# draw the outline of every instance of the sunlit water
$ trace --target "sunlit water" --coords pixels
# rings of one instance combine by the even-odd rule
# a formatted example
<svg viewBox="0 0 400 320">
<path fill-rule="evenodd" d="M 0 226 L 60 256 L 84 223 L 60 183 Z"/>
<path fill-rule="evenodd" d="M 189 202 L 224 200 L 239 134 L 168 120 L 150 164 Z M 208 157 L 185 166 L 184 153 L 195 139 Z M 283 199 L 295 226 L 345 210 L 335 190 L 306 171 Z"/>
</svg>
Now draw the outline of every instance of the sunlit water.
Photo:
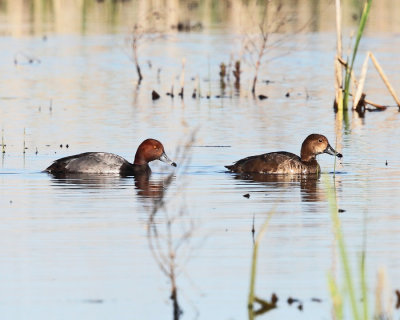
<svg viewBox="0 0 400 320">
<path fill-rule="evenodd" d="M 231 82 L 221 91 L 217 67 L 240 49 L 239 37 L 223 28 L 209 32 L 175 33 L 147 44 L 141 52 L 144 80 L 138 88 L 126 40 L 128 33 L 79 35 L 54 34 L 17 38 L 4 36 L 0 41 L 0 58 L 2 71 L 0 122 L 6 147 L 1 159 L 0 182 L 1 243 L 0 248 L 0 306 L 4 319 L 167 319 L 172 317 L 169 281 L 155 260 L 149 246 L 148 222 L 156 200 L 165 197 L 167 211 L 162 209 L 154 216 L 162 240 L 166 229 L 166 214 L 177 217 L 173 223 L 173 238 L 177 241 L 190 226 L 190 234 L 177 253 L 178 271 L 178 293 L 184 319 L 243 319 L 247 317 L 247 300 L 253 243 L 252 226 L 257 231 L 272 212 L 270 223 L 260 246 L 256 290 L 258 296 L 267 300 L 274 291 L 279 297 L 278 308 L 267 314 L 271 319 L 330 319 L 332 305 L 328 285 L 328 274 L 337 275 L 341 284 L 341 267 L 333 232 L 327 190 L 334 186 L 348 252 L 357 280 L 361 250 L 366 249 L 367 275 L 372 308 L 378 267 L 385 267 L 390 288 L 399 289 L 400 265 L 397 248 L 400 241 L 400 169 L 399 114 L 395 107 L 379 113 L 366 113 L 364 120 L 350 112 L 347 126 L 332 111 L 335 34 L 326 32 L 291 35 L 282 46 L 274 48 L 273 56 L 283 56 L 266 64 L 260 74 L 258 93 L 270 96 L 264 101 L 253 99 L 249 92 L 250 68 L 245 66 L 240 97 Z M 323 133 L 344 156 L 336 165 L 336 176 L 333 180 L 334 159 L 328 155 L 318 156 L 323 174 L 318 180 L 281 179 L 261 182 L 240 179 L 225 171 L 224 166 L 245 156 L 279 150 L 299 153 L 302 140 L 312 132 Z M 118 154 L 131 161 L 140 142 L 149 136 L 163 141 L 167 154 L 179 164 L 177 169 L 152 162 L 153 173 L 149 181 L 138 181 L 131 177 L 98 176 L 57 179 L 41 171 L 59 157 L 87 151 L 106 151 Z M 399 37 L 393 34 L 378 35 L 371 32 L 362 42 L 361 55 L 372 48 L 395 88 L 400 84 L 398 59 Z M 372 101 L 394 105 L 375 72 L 371 70 L 366 87 Z M 184 100 L 178 97 L 182 60 L 186 59 Z M 13 63 L 18 52 L 40 59 L 40 63 Z M 301 300 L 304 310 L 299 312 L 296 302 L 290 306 L 285 302 L 289 296 Z M 197 85 L 196 76 L 199 80 L 202 99 L 192 99 L 191 94 Z M 161 99 L 153 102 L 150 95 L 153 89 L 161 93 Z M 182 154 L 191 134 L 195 137 L 193 144 Z M 173 84 L 176 97 L 165 96 Z M 170 173 L 175 173 L 172 182 L 167 181 Z"/>
</svg>

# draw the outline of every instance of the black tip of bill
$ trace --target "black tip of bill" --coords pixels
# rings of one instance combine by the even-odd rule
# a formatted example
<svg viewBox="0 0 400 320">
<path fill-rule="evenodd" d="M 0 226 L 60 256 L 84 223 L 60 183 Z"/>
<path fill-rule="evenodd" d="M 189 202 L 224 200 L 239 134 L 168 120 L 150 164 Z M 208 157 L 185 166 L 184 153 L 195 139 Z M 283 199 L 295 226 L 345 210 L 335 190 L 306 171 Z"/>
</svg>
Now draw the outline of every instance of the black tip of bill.
<svg viewBox="0 0 400 320">
<path fill-rule="evenodd" d="M 337 158 L 341 158 L 344 156 L 340 153 L 339 153 L 335 150 L 329 145 L 328 145 L 326 149 L 322 152 L 335 156 L 339 157 Z"/>
<path fill-rule="evenodd" d="M 177 167 L 177 165 L 174 161 L 173 163 L 172 161 L 171 166 L 176 167 Z"/>
</svg>

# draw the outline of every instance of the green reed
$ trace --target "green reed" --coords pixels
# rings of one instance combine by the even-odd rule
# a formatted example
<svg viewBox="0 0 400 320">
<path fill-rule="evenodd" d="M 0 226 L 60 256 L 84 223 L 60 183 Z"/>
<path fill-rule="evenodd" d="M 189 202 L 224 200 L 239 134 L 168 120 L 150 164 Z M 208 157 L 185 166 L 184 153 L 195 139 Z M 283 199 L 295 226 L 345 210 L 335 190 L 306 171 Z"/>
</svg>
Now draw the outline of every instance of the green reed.
<svg viewBox="0 0 400 320">
<path fill-rule="evenodd" d="M 328 176 L 324 176 L 324 183 L 327 190 L 328 201 L 332 220 L 333 230 L 339 251 L 339 255 L 343 270 L 345 287 L 342 293 L 334 280 L 333 275 L 330 275 L 328 280 L 334 307 L 334 310 L 336 319 L 343 319 L 343 304 L 345 301 L 346 295 L 350 303 L 353 320 L 364 319 L 369 319 L 368 314 L 367 285 L 366 281 L 365 254 L 365 249 L 363 249 L 359 266 L 361 282 L 360 288 L 361 292 L 355 290 L 354 278 L 353 278 L 343 234 L 338 213 L 338 208 L 336 198 L 336 193 L 335 184 L 331 185 L 328 180 Z M 359 294 L 362 296 L 362 310 L 359 310 L 358 299 Z"/>
<path fill-rule="evenodd" d="M 343 102 L 343 110 L 347 111 L 348 107 L 348 99 L 350 91 L 350 87 L 351 75 L 356 57 L 359 45 L 367 20 L 372 2 L 372 0 L 367 0 L 364 6 L 363 12 L 360 21 L 357 34 L 355 43 L 351 59 L 350 66 L 347 64 L 346 68 L 345 81 L 344 93 Z"/>
<path fill-rule="evenodd" d="M 257 302 L 264 301 L 257 298 L 255 294 L 255 288 L 256 274 L 258 254 L 258 250 L 260 242 L 264 235 L 266 231 L 268 225 L 274 211 L 270 211 L 268 215 L 257 234 L 254 242 L 251 266 L 250 286 L 248 300 L 248 305 L 249 319 L 254 319 L 254 302 L 259 301 Z"/>
</svg>

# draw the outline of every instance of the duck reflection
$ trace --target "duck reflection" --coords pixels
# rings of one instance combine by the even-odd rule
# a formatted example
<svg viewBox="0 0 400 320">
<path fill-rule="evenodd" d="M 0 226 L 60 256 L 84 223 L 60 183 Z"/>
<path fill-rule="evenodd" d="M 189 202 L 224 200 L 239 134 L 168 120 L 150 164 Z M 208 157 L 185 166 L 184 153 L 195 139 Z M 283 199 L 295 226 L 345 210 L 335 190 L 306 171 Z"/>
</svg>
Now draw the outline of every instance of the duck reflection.
<svg viewBox="0 0 400 320">
<path fill-rule="evenodd" d="M 319 192 L 319 188 L 318 181 L 319 183 L 320 174 L 304 175 L 263 174 L 253 173 L 251 174 L 234 174 L 234 178 L 239 180 L 243 180 L 252 183 L 261 183 L 271 188 L 284 190 L 288 188 L 296 188 L 300 187 L 302 202 L 318 202 L 324 199 L 323 195 Z"/>
<path fill-rule="evenodd" d="M 159 199 L 163 197 L 165 188 L 163 186 L 171 181 L 173 174 L 156 179 L 150 179 L 151 175 L 151 172 L 145 172 L 132 176 L 123 176 L 111 174 L 106 174 L 74 173 L 51 173 L 53 184 L 61 185 L 66 188 L 93 189 L 126 189 L 133 186 L 131 183 L 133 178 L 133 184 L 139 196 L 145 198 L 152 198 Z"/>
<path fill-rule="evenodd" d="M 170 184 L 172 179 L 174 176 L 173 174 L 169 174 L 168 176 L 161 179 L 156 180 L 150 179 L 150 174 L 147 175 L 143 174 L 134 176 L 135 186 L 137 189 L 138 195 L 144 198 L 151 198 L 157 200 L 163 198 L 166 187 Z"/>
</svg>

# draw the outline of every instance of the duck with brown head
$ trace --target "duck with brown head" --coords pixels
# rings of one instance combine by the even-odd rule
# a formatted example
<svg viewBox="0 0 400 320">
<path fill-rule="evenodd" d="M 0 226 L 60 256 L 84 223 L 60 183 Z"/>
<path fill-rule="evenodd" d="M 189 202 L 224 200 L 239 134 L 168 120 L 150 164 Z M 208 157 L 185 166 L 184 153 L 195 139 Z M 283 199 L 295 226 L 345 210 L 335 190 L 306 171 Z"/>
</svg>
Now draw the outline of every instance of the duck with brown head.
<svg viewBox="0 0 400 320">
<path fill-rule="evenodd" d="M 115 154 L 103 152 L 88 152 L 66 157 L 56 160 L 47 168 L 44 171 L 54 174 L 77 174 L 81 173 L 98 174 L 119 174 L 125 176 L 148 172 L 152 172 L 148 164 L 148 163 L 155 160 L 159 160 L 176 167 L 176 163 L 169 159 L 164 150 L 162 143 L 154 139 L 145 139 L 139 146 L 136 153 L 134 163 L 132 164 L 122 157 Z"/>
<path fill-rule="evenodd" d="M 310 134 L 304 141 L 301 148 L 301 157 L 289 152 L 281 151 L 252 156 L 239 160 L 232 165 L 225 166 L 229 171 L 239 173 L 275 174 L 298 174 L 303 175 L 312 174 L 316 174 L 320 172 L 320 167 L 316 159 L 317 154 L 327 153 L 341 158 L 342 155 L 333 149 L 325 136 L 318 134 Z"/>
</svg>

